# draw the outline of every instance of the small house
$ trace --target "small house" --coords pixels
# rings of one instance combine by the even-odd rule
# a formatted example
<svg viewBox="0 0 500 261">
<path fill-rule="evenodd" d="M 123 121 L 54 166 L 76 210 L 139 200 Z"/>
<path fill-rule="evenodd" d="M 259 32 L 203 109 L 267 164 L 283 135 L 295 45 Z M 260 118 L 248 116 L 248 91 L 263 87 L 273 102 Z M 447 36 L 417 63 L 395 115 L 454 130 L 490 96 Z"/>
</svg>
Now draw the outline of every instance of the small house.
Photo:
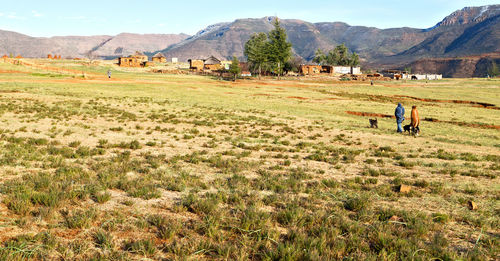
<svg viewBox="0 0 500 261">
<path fill-rule="evenodd" d="M 136 51 L 134 55 L 131 55 L 131 57 L 133 57 L 137 59 L 142 62 L 147 62 L 148 60 L 148 56 L 147 56 L 143 53 L 139 51 Z"/>
<path fill-rule="evenodd" d="M 198 71 L 202 71 L 204 67 L 204 60 L 200 59 L 189 59 L 188 61 L 190 65 L 190 69 L 193 70 Z"/>
<path fill-rule="evenodd" d="M 172 64 L 173 63 L 174 64 L 178 63 L 178 58 L 174 57 L 171 59 Z"/>
<path fill-rule="evenodd" d="M 159 52 L 157 53 L 152 57 L 152 61 L 158 63 L 166 63 L 166 58 L 163 53 Z"/>
<path fill-rule="evenodd" d="M 118 65 L 121 67 L 142 67 L 143 65 L 143 61 L 135 57 L 130 56 L 128 57 L 122 57 L 118 58 Z"/>
<path fill-rule="evenodd" d="M 144 55 L 142 52 L 136 51 L 135 54 L 131 55 L 127 57 L 122 57 L 118 58 L 118 65 L 121 67 L 144 67 L 148 65 L 148 56 Z"/>
<path fill-rule="evenodd" d="M 220 60 L 213 56 L 211 56 L 205 59 L 189 59 L 188 61 L 190 65 L 190 69 L 192 70 L 201 71 L 207 70 L 208 71 L 216 71 L 222 69 L 220 68 L 224 68 Z"/>
<path fill-rule="evenodd" d="M 203 69 L 205 70 L 209 70 L 214 71 L 218 70 L 222 68 L 221 60 L 218 59 L 213 56 L 210 56 L 210 57 L 205 60 L 204 59 L 204 64 Z"/>
<path fill-rule="evenodd" d="M 300 65 L 299 69 L 299 73 L 305 76 L 308 75 L 316 75 L 320 74 L 322 70 L 322 66 L 320 65 Z"/>
</svg>

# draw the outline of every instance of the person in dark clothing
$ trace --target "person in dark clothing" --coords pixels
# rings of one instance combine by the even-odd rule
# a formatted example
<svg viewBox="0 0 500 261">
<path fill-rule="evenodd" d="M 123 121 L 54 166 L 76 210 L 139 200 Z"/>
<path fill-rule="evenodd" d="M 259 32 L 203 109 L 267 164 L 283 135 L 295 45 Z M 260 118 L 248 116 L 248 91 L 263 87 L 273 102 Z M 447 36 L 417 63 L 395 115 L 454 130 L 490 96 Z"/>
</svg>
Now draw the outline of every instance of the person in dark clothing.
<svg viewBox="0 0 500 261">
<path fill-rule="evenodd" d="M 402 134 L 403 130 L 401 125 L 404 120 L 405 120 L 404 116 L 405 112 L 405 110 L 401 103 L 398 103 L 398 105 L 396 109 L 395 110 L 395 115 L 397 123 L 397 132 Z"/>
</svg>

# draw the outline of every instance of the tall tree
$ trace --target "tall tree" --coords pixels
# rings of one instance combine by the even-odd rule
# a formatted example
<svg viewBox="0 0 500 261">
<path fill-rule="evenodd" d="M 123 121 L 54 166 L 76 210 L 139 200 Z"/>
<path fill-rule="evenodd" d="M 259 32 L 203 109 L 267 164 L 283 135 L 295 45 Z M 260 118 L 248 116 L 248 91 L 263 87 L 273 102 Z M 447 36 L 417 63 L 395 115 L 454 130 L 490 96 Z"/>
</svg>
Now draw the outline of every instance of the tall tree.
<svg viewBox="0 0 500 261">
<path fill-rule="evenodd" d="M 269 32 L 268 36 L 269 40 L 267 45 L 267 49 L 269 56 L 269 60 L 273 66 L 277 74 L 279 80 L 283 70 L 284 66 L 291 56 L 291 50 L 292 44 L 287 41 L 287 35 L 285 29 L 281 27 L 278 19 L 276 17 L 274 24 L 274 29 Z"/>
<path fill-rule="evenodd" d="M 355 67 L 359 65 L 359 55 L 357 53 L 353 52 L 351 56 L 350 62 L 350 66 Z"/>
<path fill-rule="evenodd" d="M 337 46 L 326 54 L 320 49 L 315 52 L 315 56 L 313 60 L 315 62 L 323 65 L 340 66 L 355 66 L 359 65 L 359 55 L 354 52 L 350 53 L 347 47 L 343 44 Z"/>
<path fill-rule="evenodd" d="M 313 61 L 314 62 L 321 65 L 326 63 L 326 56 L 322 50 L 321 49 L 317 49 L 314 56 Z"/>
<path fill-rule="evenodd" d="M 257 34 L 253 34 L 249 40 L 245 43 L 244 54 L 247 58 L 247 60 L 250 64 L 253 69 L 258 72 L 259 79 L 261 78 L 262 70 L 266 67 L 268 60 L 268 54 L 266 49 L 267 47 L 267 41 L 268 39 L 266 33 L 259 33 Z"/>
<path fill-rule="evenodd" d="M 498 77 L 496 76 L 500 75 L 498 66 L 497 65 L 495 61 L 492 61 L 492 63 L 490 67 L 488 69 L 488 75 L 492 77 Z"/>
<path fill-rule="evenodd" d="M 233 75 L 233 81 L 235 81 L 236 80 L 238 75 L 241 73 L 241 69 L 239 65 L 239 61 L 237 57 L 235 56 L 234 55 L 231 64 L 229 68 L 229 72 Z"/>
</svg>

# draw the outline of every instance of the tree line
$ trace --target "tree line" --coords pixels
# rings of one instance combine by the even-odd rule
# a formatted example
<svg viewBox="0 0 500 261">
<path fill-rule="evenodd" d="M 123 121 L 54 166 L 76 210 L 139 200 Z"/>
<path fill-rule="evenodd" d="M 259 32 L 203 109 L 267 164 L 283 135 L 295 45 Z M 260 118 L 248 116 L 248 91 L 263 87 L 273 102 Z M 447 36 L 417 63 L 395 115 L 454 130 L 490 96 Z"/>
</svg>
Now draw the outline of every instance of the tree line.
<svg viewBox="0 0 500 261">
<path fill-rule="evenodd" d="M 313 62 L 317 63 L 321 65 L 342 66 L 351 66 L 355 67 L 359 65 L 359 55 L 354 52 L 350 53 L 347 47 L 343 44 L 337 46 L 326 54 L 320 49 L 317 50 L 314 57 Z"/>
<path fill-rule="evenodd" d="M 270 72 L 276 74 L 279 78 L 286 71 L 298 71 L 299 67 L 304 61 L 299 57 L 292 57 L 292 44 L 287 41 L 287 35 L 285 29 L 281 27 L 279 20 L 275 18 L 274 27 L 268 34 L 262 32 L 253 34 L 245 44 L 244 49 L 244 54 L 248 62 L 250 70 L 257 74 L 260 78 L 264 72 Z M 318 49 L 315 54 L 313 62 L 323 65 L 342 66 L 355 66 L 359 65 L 359 56 L 353 52 L 351 54 L 346 46 L 342 44 L 325 54 L 322 50 Z M 235 73 L 236 68 L 232 68 Z"/>
</svg>

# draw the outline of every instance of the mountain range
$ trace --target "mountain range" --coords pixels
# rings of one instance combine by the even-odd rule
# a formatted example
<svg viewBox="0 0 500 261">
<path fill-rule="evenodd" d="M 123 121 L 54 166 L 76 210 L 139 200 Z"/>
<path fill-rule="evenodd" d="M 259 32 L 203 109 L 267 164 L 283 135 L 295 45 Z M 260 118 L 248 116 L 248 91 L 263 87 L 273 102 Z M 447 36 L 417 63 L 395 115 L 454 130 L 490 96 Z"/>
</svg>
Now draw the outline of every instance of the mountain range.
<svg viewBox="0 0 500 261">
<path fill-rule="evenodd" d="M 281 25 L 286 29 L 289 41 L 293 44 L 293 54 L 308 61 L 312 59 L 317 48 L 328 50 L 343 42 L 349 49 L 358 53 L 364 66 L 375 67 L 392 67 L 403 66 L 424 58 L 444 58 L 480 55 L 487 53 L 500 53 L 500 4 L 477 7 L 467 7 L 454 12 L 431 28 L 421 29 L 407 27 L 384 29 L 362 26 L 353 26 L 340 22 L 313 23 L 294 19 L 280 19 Z M 131 54 L 136 51 L 142 51 L 149 55 L 162 51 L 168 58 L 177 57 L 181 61 L 213 55 L 222 59 L 228 59 L 234 55 L 243 59 L 244 44 L 254 32 L 269 32 L 273 27 L 274 16 L 255 19 L 238 19 L 232 22 L 220 23 L 209 26 L 192 36 L 184 34 L 136 34 L 124 33 L 114 36 L 61 36 L 46 38 L 32 37 L 14 32 L 0 30 L 0 54 L 20 54 L 25 57 L 45 57 L 48 53 L 59 54 L 65 57 L 81 57 L 91 51 L 104 58 L 112 58 Z"/>
</svg>

